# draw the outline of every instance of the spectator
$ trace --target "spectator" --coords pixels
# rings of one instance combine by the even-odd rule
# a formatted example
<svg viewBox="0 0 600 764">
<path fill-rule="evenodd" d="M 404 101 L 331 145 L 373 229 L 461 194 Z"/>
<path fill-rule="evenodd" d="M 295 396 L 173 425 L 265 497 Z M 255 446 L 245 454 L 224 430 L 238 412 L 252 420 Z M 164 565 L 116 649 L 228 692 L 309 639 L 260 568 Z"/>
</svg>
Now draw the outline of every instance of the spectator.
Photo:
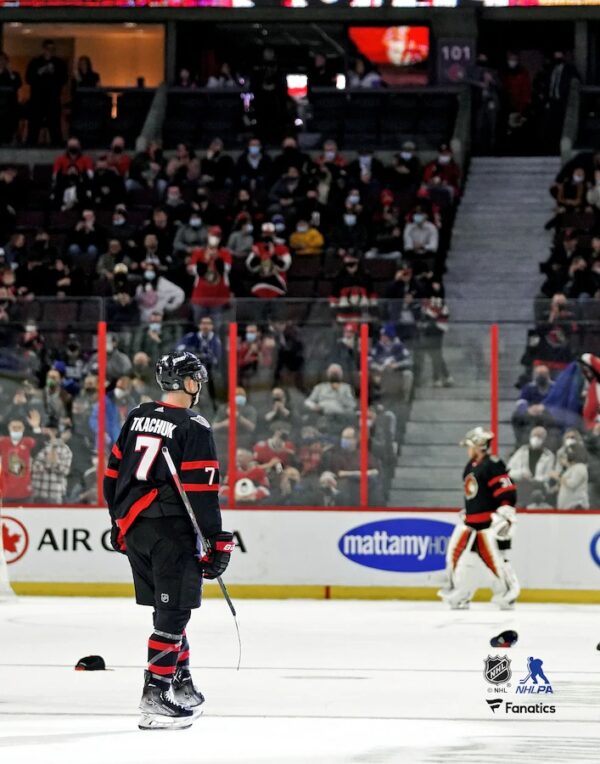
<svg viewBox="0 0 600 764">
<path fill-rule="evenodd" d="M 554 383 L 551 379 L 549 368 L 541 363 L 534 368 L 532 381 L 523 386 L 512 417 L 512 422 L 517 444 L 521 445 L 527 442 L 527 435 L 534 426 L 541 426 L 547 429 L 547 425 L 552 423 L 552 417 L 546 410 L 543 401 L 553 388 Z"/>
<path fill-rule="evenodd" d="M 397 336 L 396 330 L 393 324 L 387 324 L 381 329 L 379 340 L 374 344 L 369 353 L 369 367 L 373 374 L 373 381 L 378 388 L 384 384 L 384 378 L 392 376 L 401 380 L 401 390 L 396 392 L 405 400 L 409 399 L 413 384 L 413 360 L 410 352 Z"/>
<path fill-rule="evenodd" d="M 341 366 L 337 364 L 330 364 L 326 372 L 326 381 L 316 385 L 304 403 L 305 408 L 314 414 L 318 415 L 318 427 L 329 432 L 334 432 L 355 419 L 356 401 L 351 386 L 343 380 L 343 371 Z"/>
<path fill-rule="evenodd" d="M 507 126 L 520 127 L 527 115 L 527 111 L 531 101 L 532 88 L 530 75 L 520 63 L 518 53 L 511 51 L 507 55 L 507 68 L 501 73 L 501 82 L 505 99 L 505 107 Z"/>
<path fill-rule="evenodd" d="M 339 150 L 336 141 L 332 139 L 328 139 L 324 141 L 321 154 L 317 160 L 317 165 L 328 169 L 336 179 L 341 175 L 341 171 L 345 168 L 346 162 Z"/>
<path fill-rule="evenodd" d="M 43 392 L 43 404 L 46 416 L 54 418 L 57 422 L 61 419 L 70 417 L 72 405 L 72 397 L 63 387 L 63 381 L 61 373 L 58 369 L 50 369 L 46 375 L 45 388 Z"/>
<path fill-rule="evenodd" d="M 527 507 L 532 502 L 538 504 L 547 500 L 548 481 L 554 469 L 555 457 L 551 450 L 544 446 L 548 433 L 544 427 L 538 426 L 531 430 L 528 443 L 519 447 L 507 462 L 507 470 L 510 477 L 517 487 L 519 506 Z"/>
<path fill-rule="evenodd" d="M 248 213 L 242 212 L 237 217 L 234 223 L 233 229 L 229 236 L 227 243 L 227 247 L 231 252 L 233 257 L 247 258 L 251 251 L 254 244 L 254 238 L 253 236 L 254 226 Z"/>
<path fill-rule="evenodd" d="M 329 238 L 330 247 L 335 250 L 342 248 L 348 250 L 353 250 L 360 254 L 366 249 L 368 241 L 368 231 L 366 227 L 359 219 L 360 207 L 347 198 L 341 217 L 332 228 Z"/>
<path fill-rule="evenodd" d="M 172 250 L 178 250 L 174 245 L 174 227 L 170 221 L 166 211 L 161 207 L 156 207 L 152 213 L 152 220 L 143 226 L 139 234 L 138 241 L 143 242 L 148 235 L 152 235 L 156 237 L 157 245 L 156 249 L 163 258 L 172 253 Z M 197 227 L 193 226 L 194 230 Z"/>
<path fill-rule="evenodd" d="M 79 139 L 75 137 L 72 137 L 68 140 L 65 152 L 56 158 L 53 165 L 53 178 L 55 184 L 59 184 L 62 177 L 66 176 L 70 170 L 76 169 L 78 175 L 83 176 L 93 177 L 93 161 L 91 157 L 83 153 Z"/>
<path fill-rule="evenodd" d="M 332 362 L 340 366 L 343 372 L 343 377 L 351 381 L 356 390 L 358 386 L 358 373 L 360 361 L 358 334 L 358 324 L 354 322 L 347 322 L 343 327 L 342 336 L 337 339 L 330 357 Z"/>
<path fill-rule="evenodd" d="M 290 374 L 297 389 L 304 394 L 304 382 L 303 373 L 305 360 L 304 355 L 304 346 L 298 328 L 290 321 L 274 321 L 272 328 L 272 337 L 269 342 L 269 350 L 272 341 L 274 343 L 275 357 L 275 368 L 273 380 L 275 385 L 280 385 L 286 371 Z"/>
<path fill-rule="evenodd" d="M 26 502 L 30 499 L 32 491 L 31 483 L 32 475 L 32 455 L 36 445 L 36 440 L 32 437 L 26 435 L 24 422 L 19 419 L 13 419 L 8 422 L 8 436 L 0 436 L 0 462 L 2 469 L 1 481 L 3 498 L 9 501 L 21 501 Z"/>
<path fill-rule="evenodd" d="M 128 176 L 131 164 L 131 158 L 125 151 L 125 137 L 118 135 L 113 138 L 108 155 L 108 166 L 118 173 L 119 177 L 126 178 Z"/>
<path fill-rule="evenodd" d="M 579 75 L 574 65 L 566 59 L 564 51 L 556 50 L 553 55 L 553 64 L 551 69 L 546 97 L 546 135 L 548 150 L 554 152 L 558 150 L 571 84 L 574 79 L 579 79 Z"/>
<path fill-rule="evenodd" d="M 192 254 L 188 268 L 190 273 L 196 277 L 191 298 L 195 321 L 204 315 L 212 316 L 218 323 L 232 296 L 229 277 L 232 262 L 231 253 L 227 248 L 221 247 L 222 229 L 217 226 L 212 226 L 208 231 L 206 246 L 202 248 L 196 248 L 192 250 Z"/>
<path fill-rule="evenodd" d="M 70 471 L 73 455 L 71 450 L 58 435 L 58 421 L 50 419 L 44 433 L 48 439 L 46 443 L 34 458 L 32 466 L 32 486 L 34 502 L 43 504 L 60 504 L 64 503 L 67 491 L 67 479 Z"/>
<path fill-rule="evenodd" d="M 241 84 L 238 77 L 232 71 L 230 64 L 227 62 L 223 62 L 220 67 L 217 75 L 211 75 L 208 79 L 206 85 L 207 88 L 221 89 L 234 88 L 240 88 Z"/>
<path fill-rule="evenodd" d="M 235 390 L 237 429 L 237 441 L 240 446 L 251 446 L 254 441 L 253 436 L 256 429 L 258 417 L 257 411 L 252 405 L 248 403 L 245 389 L 240 386 Z M 223 404 L 217 411 L 213 428 L 216 434 L 222 434 L 226 440 L 229 429 L 229 408 L 228 404 Z"/>
<path fill-rule="evenodd" d="M 338 504 L 352 506 L 358 504 L 359 483 L 361 474 L 360 453 L 356 428 L 352 427 L 345 427 L 341 433 L 339 443 L 328 455 L 326 462 L 329 471 L 333 472 L 337 479 L 337 489 L 340 493 Z M 379 471 L 376 461 L 373 456 L 369 453 L 367 474 L 369 481 L 370 499 L 373 504 L 377 504 L 378 490 L 376 479 L 379 475 Z"/>
<path fill-rule="evenodd" d="M 404 230 L 404 253 L 405 257 L 419 263 L 422 269 L 431 271 L 433 264 L 433 259 L 438 250 L 439 242 L 438 228 L 429 220 L 425 209 L 421 206 L 417 206 L 412 215 L 412 220 L 406 226 Z"/>
<path fill-rule="evenodd" d="M 384 83 L 376 67 L 369 63 L 369 65 L 363 58 L 359 57 L 355 59 L 347 73 L 347 83 L 349 88 L 377 88 L 382 87 Z"/>
<path fill-rule="evenodd" d="M 421 295 L 418 284 L 414 277 L 412 265 L 406 261 L 401 261 L 398 266 L 393 280 L 386 289 L 384 295 L 386 301 L 385 306 L 388 320 L 393 322 L 396 326 L 401 340 L 405 341 L 414 339 L 417 333 L 417 322 L 420 315 L 420 302 L 419 298 Z"/>
<path fill-rule="evenodd" d="M 222 139 L 216 137 L 211 142 L 204 156 L 201 161 L 201 176 L 202 182 L 207 184 L 214 189 L 222 189 L 232 186 L 235 174 L 235 166 L 233 160 L 228 154 L 224 153 L 224 145 Z"/>
<path fill-rule="evenodd" d="M 136 298 L 140 311 L 140 317 L 143 322 L 149 322 L 152 313 L 173 313 L 183 304 L 185 297 L 183 290 L 171 281 L 158 273 L 155 261 L 145 260 L 141 263 L 144 282 L 136 288 Z"/>
<path fill-rule="evenodd" d="M 414 193 L 418 187 L 421 181 L 423 171 L 419 160 L 415 153 L 416 149 L 416 144 L 412 141 L 405 141 L 402 145 L 400 153 L 395 155 L 392 160 L 392 164 L 386 174 L 386 183 L 394 192 L 401 193 Z"/>
<path fill-rule="evenodd" d="M 556 456 L 562 470 L 550 473 L 551 486 L 558 491 L 557 504 L 558 509 L 589 509 L 588 469 L 586 463 L 586 455 L 585 448 L 582 443 L 571 443 L 565 447 L 563 453 Z"/>
<path fill-rule="evenodd" d="M 119 336 L 114 333 L 108 333 L 106 340 L 106 353 L 107 357 L 106 376 L 108 384 L 114 383 L 120 377 L 130 374 L 132 367 L 132 362 L 128 355 L 119 349 Z M 90 381 L 90 377 L 94 377 L 94 375 L 88 375 L 84 380 L 84 388 L 86 387 L 97 393 L 98 383 L 97 376 L 95 379 L 95 387 L 93 387 L 94 380 Z M 98 354 L 94 353 L 91 357 L 88 363 L 88 369 L 97 371 L 98 367 Z M 117 435 L 112 442 L 118 437 L 118 428 Z"/>
<path fill-rule="evenodd" d="M 173 85 L 178 88 L 189 89 L 194 89 L 198 87 L 196 79 L 192 75 L 188 67 L 182 67 L 179 71 Z"/>
<path fill-rule="evenodd" d="M 290 428 L 288 424 L 280 421 L 276 421 L 271 426 L 272 436 L 266 439 L 258 441 L 254 446 L 253 451 L 253 455 L 256 462 L 266 469 L 272 469 L 277 467 L 277 465 L 285 467 L 293 465 L 295 458 L 296 449 L 292 441 L 286 438 L 290 433 Z"/>
<path fill-rule="evenodd" d="M 109 165 L 109 159 L 107 154 L 104 153 L 99 155 L 96 161 L 94 172 L 94 176 L 90 184 L 90 194 L 94 207 L 101 209 L 112 209 L 124 202 L 125 198 L 125 184 L 123 179 L 114 168 Z"/>
<path fill-rule="evenodd" d="M 81 219 L 70 234 L 68 251 L 70 256 L 75 259 L 81 258 L 83 256 L 95 263 L 98 257 L 100 252 L 104 251 L 106 244 L 106 236 L 104 231 L 101 227 L 97 225 L 95 212 L 91 209 L 87 209 L 82 212 Z"/>
<path fill-rule="evenodd" d="M 257 324 L 250 323 L 246 327 L 245 332 L 238 348 L 238 364 L 239 376 L 242 383 L 247 385 L 251 378 L 257 374 L 259 366 L 263 368 L 270 365 L 271 355 L 269 344 L 273 345 L 271 339 L 270 343 L 260 332 Z"/>
<path fill-rule="evenodd" d="M 250 254 L 246 260 L 246 269 L 254 275 L 254 283 L 251 288 L 251 294 L 255 297 L 267 300 L 283 296 L 287 293 L 287 282 L 286 271 L 290 268 L 291 258 L 287 245 L 275 242 L 275 226 L 271 223 L 263 223 L 261 230 L 261 240 L 254 245 Z"/>
<path fill-rule="evenodd" d="M 439 147 L 437 159 L 426 165 L 423 174 L 423 182 L 428 186 L 438 189 L 443 189 L 449 196 L 450 203 L 454 202 L 460 193 L 461 172 L 458 164 L 455 160 L 450 146 L 443 142 Z"/>
<path fill-rule="evenodd" d="M 173 244 L 174 251 L 181 256 L 186 255 L 191 255 L 193 250 L 205 246 L 208 235 L 208 227 L 204 224 L 201 216 L 198 211 L 192 209 L 188 222 L 178 228 Z"/>
<path fill-rule="evenodd" d="M 180 186 L 173 184 L 167 186 L 165 195 L 164 206 L 170 223 L 176 225 L 182 224 L 184 220 L 188 220 L 190 213 L 190 207 L 183 197 Z"/>
<path fill-rule="evenodd" d="M 574 211 L 581 210 L 586 202 L 586 195 L 588 187 L 586 180 L 585 169 L 582 167 L 575 167 L 571 178 L 559 183 L 555 184 L 556 192 L 556 196 L 558 207 L 557 212 Z"/>
<path fill-rule="evenodd" d="M 432 365 L 433 381 L 434 387 L 453 387 L 454 381 L 448 370 L 443 354 L 443 344 L 448 328 L 449 311 L 444 299 L 442 285 L 438 282 L 432 282 L 432 292 L 430 296 L 422 300 L 420 316 L 420 326 L 421 330 L 420 345 L 421 352 L 430 356 Z"/>
<path fill-rule="evenodd" d="M 271 175 L 271 161 L 269 157 L 263 153 L 261 141 L 257 138 L 251 138 L 248 142 L 246 150 L 242 153 L 237 162 L 236 170 L 238 184 L 252 192 L 265 195 L 266 185 Z"/>
<path fill-rule="evenodd" d="M 41 55 L 32 59 L 27 66 L 26 80 L 30 88 L 28 136 L 29 145 L 37 145 L 39 138 L 41 127 L 46 126 L 50 135 L 50 143 L 55 146 L 62 144 L 61 113 L 61 92 L 67 81 L 67 69 L 65 63 L 55 55 L 56 47 L 53 40 L 47 39 L 43 42 Z"/>
<path fill-rule="evenodd" d="M 100 76 L 93 68 L 91 60 L 89 56 L 79 56 L 72 81 L 73 96 L 77 90 L 81 88 L 97 88 L 100 83 Z"/>
<path fill-rule="evenodd" d="M 338 321 L 347 321 L 361 316 L 364 311 L 377 305 L 377 297 L 370 274 L 363 268 L 358 256 L 353 251 L 345 251 L 343 255 L 343 266 L 333 280 L 331 291 L 330 304 L 336 312 Z"/>
<path fill-rule="evenodd" d="M 166 332 L 163 322 L 163 314 L 159 311 L 152 311 L 149 318 L 149 321 L 140 337 L 135 341 L 136 356 L 145 355 L 155 363 L 163 355 L 169 352 L 172 348 L 173 344 L 167 330 Z"/>
<path fill-rule="evenodd" d="M 290 237 L 289 243 L 293 254 L 300 256 L 319 256 L 323 253 L 324 239 L 320 231 L 315 227 L 310 225 L 309 221 L 300 218 L 296 224 L 296 230 Z"/>
<path fill-rule="evenodd" d="M 214 331 L 214 324 L 211 316 L 205 316 L 199 320 L 198 332 L 191 332 L 183 336 L 177 345 L 177 351 L 188 351 L 194 353 L 208 370 L 208 387 L 209 395 L 214 404 L 216 397 L 215 377 L 220 374 L 223 352 L 221 341 Z"/>
<path fill-rule="evenodd" d="M 272 431 L 271 427 L 288 425 L 291 431 L 297 422 L 293 412 L 289 397 L 284 389 L 280 387 L 274 387 L 271 392 L 271 407 L 264 413 L 263 418 L 265 427 Z"/>
<path fill-rule="evenodd" d="M 10 65 L 10 60 L 8 56 L 4 51 L 0 51 L 0 88 L 10 91 L 10 94 L 6 102 L 6 110 L 0 123 L 0 144 L 7 144 L 12 142 L 18 127 L 19 113 L 18 92 L 22 86 L 22 80 L 20 74 L 12 69 Z"/>
<path fill-rule="evenodd" d="M 335 74 L 327 58 L 324 54 L 316 52 L 309 65 L 308 76 L 308 87 L 310 91 L 314 88 L 331 87 L 335 87 Z"/>
</svg>

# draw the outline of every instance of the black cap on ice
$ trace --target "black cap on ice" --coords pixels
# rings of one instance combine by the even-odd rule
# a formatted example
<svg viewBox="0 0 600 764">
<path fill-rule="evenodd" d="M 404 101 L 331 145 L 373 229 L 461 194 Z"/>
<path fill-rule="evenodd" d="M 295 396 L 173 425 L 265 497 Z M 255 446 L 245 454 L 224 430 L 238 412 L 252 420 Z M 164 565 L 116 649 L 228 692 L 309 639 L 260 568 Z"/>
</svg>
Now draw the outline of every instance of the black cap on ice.
<svg viewBox="0 0 600 764">
<path fill-rule="evenodd" d="M 106 670 L 106 665 L 104 659 L 100 656 L 96 655 L 82 657 L 77 663 L 75 667 L 75 671 L 89 671 Z"/>
<path fill-rule="evenodd" d="M 498 648 L 508 648 L 514 645 L 518 640 L 518 635 L 516 631 L 511 630 L 507 630 L 494 637 L 490 641 L 490 646 Z"/>
</svg>

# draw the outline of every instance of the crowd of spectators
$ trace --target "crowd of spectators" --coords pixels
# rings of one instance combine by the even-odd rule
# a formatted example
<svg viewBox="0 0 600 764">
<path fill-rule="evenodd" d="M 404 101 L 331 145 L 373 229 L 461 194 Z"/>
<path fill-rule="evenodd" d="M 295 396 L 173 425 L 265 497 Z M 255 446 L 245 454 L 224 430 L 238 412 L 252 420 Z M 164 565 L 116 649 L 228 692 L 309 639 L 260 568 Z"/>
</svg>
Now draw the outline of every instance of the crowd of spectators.
<svg viewBox="0 0 600 764">
<path fill-rule="evenodd" d="M 571 83 L 580 76 L 565 50 L 556 49 L 550 57 L 546 57 L 541 68 L 536 74 L 532 75 L 517 51 L 507 50 L 504 60 L 498 63 L 491 61 L 486 53 L 479 53 L 474 77 L 475 111 L 474 131 L 475 148 L 478 153 L 491 154 L 502 153 L 510 155 L 539 153 L 550 155 L 558 153 L 561 134 Z"/>
<path fill-rule="evenodd" d="M 526 371 L 518 384 L 521 392 L 511 419 L 518 448 L 509 463 L 509 471 L 518 483 L 520 504 L 534 506 L 555 506 L 566 509 L 597 507 L 600 497 L 600 360 L 598 321 L 600 317 L 600 211 L 595 205 L 597 188 L 600 184 L 600 152 L 584 152 L 575 156 L 562 167 L 549 191 L 556 202 L 555 213 L 545 226 L 554 233 L 549 258 L 539 266 L 545 278 L 535 302 L 536 325 L 529 331 L 525 353 L 521 359 Z"/>
<path fill-rule="evenodd" d="M 211 374 L 203 405 L 215 411 L 215 432 L 227 473 L 227 322 L 235 315 L 241 328 L 238 352 L 238 441 L 241 464 L 265 472 L 258 481 L 245 474 L 265 502 L 293 503 L 308 496 L 317 504 L 356 503 L 358 478 L 359 323 L 369 322 L 370 470 L 371 503 L 387 500 L 402 432 L 414 385 L 424 383 L 424 359 L 431 356 L 434 385 L 453 384 L 442 354 L 448 318 L 442 279 L 454 209 L 460 194 L 460 171 L 446 143 L 432 162 L 422 167 L 413 144 L 406 143 L 389 166 L 367 149 L 350 162 L 329 139 L 314 157 L 301 152 L 294 138 L 286 136 L 280 151 L 271 156 L 254 137 L 236 161 L 216 138 L 202 157 L 182 143 L 171 157 L 154 144 L 130 157 L 118 135 L 107 150 L 92 158 L 72 136 L 46 176 L 9 165 L 0 170 L 0 363 L 5 375 L 2 392 L 3 462 L 14 465 L 9 474 L 26 476 L 6 497 L 51 502 L 93 500 L 98 420 L 98 358 L 93 339 L 96 320 L 103 314 L 108 322 L 106 413 L 106 447 L 110 445 L 130 407 L 159 395 L 152 377 L 153 364 L 162 353 L 181 347 L 199 354 Z M 45 307 L 41 298 L 58 298 L 54 309 Z"/>
</svg>

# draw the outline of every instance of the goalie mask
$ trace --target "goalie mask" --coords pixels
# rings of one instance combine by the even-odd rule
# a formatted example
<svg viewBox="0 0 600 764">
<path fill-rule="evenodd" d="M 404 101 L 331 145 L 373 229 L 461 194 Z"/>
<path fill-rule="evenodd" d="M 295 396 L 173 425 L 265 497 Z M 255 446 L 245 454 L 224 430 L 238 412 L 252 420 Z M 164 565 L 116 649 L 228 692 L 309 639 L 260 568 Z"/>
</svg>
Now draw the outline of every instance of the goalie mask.
<svg viewBox="0 0 600 764">
<path fill-rule="evenodd" d="M 168 392 L 182 391 L 192 398 L 191 407 L 197 404 L 202 385 L 208 381 L 208 374 L 205 367 L 196 356 L 189 352 L 171 353 L 160 358 L 157 363 L 155 372 L 157 383 L 162 390 Z M 197 390 L 192 394 L 185 389 L 184 381 L 188 377 L 197 382 Z"/>
<path fill-rule="evenodd" d="M 492 441 L 495 436 L 493 432 L 484 428 L 484 427 L 479 426 L 465 433 L 465 435 L 458 445 L 466 447 L 473 447 L 485 451 L 489 450 Z"/>
</svg>

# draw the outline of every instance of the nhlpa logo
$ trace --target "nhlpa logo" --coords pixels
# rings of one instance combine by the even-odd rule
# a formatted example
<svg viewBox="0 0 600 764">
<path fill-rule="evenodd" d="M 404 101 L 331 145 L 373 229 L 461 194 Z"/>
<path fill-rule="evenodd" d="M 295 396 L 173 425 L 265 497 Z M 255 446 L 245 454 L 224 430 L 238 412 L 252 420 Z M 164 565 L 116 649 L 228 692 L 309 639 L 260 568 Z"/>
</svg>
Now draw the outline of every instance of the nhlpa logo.
<svg viewBox="0 0 600 764">
<path fill-rule="evenodd" d="M 166 603 L 170 602 L 169 601 L 169 594 L 167 593 L 161 593 L 161 602 Z"/>
<path fill-rule="evenodd" d="M 510 659 L 505 656 L 495 655 L 497 656 L 489 656 L 484 660 L 484 677 L 488 683 L 495 685 L 499 685 L 507 683 L 510 679 L 512 675 Z"/>
<path fill-rule="evenodd" d="M 528 673 L 526 677 L 520 680 L 516 690 L 516 694 L 553 694 L 553 689 L 549 680 L 543 670 L 543 660 L 529 656 L 527 663 Z"/>
</svg>

